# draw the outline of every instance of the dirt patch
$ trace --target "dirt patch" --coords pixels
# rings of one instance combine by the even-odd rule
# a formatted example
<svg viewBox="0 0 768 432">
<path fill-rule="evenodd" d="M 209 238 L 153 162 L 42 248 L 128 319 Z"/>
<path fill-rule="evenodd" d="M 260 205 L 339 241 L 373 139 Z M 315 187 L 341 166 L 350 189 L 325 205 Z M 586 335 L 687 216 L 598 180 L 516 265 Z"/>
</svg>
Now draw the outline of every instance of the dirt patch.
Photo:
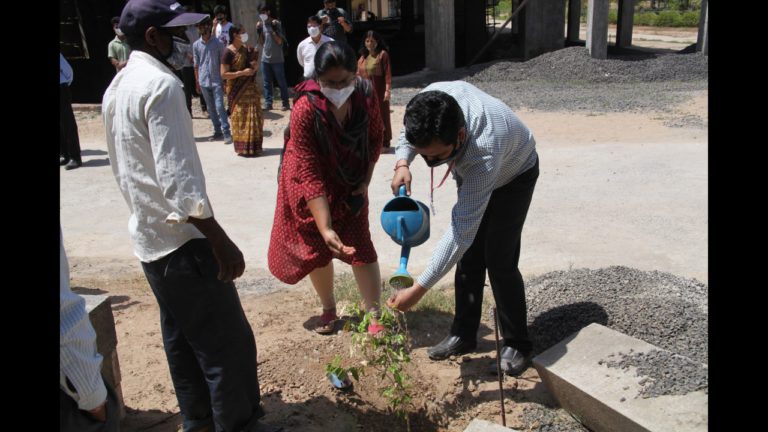
<svg viewBox="0 0 768 432">
<path fill-rule="evenodd" d="M 258 351 L 260 384 L 268 421 L 284 426 L 287 431 L 317 432 L 338 431 L 405 431 L 403 422 L 388 411 L 385 399 L 378 394 L 378 382 L 376 376 L 363 376 L 352 392 L 342 393 L 334 390 L 323 374 L 325 365 L 338 353 L 349 360 L 349 334 L 341 332 L 330 336 L 321 336 L 308 329 L 320 310 L 319 302 L 308 283 L 264 295 L 241 293 L 243 307 L 256 336 Z M 89 263 L 81 259 L 76 268 L 93 270 L 88 276 L 80 277 L 76 272 L 71 284 L 77 293 L 111 294 L 118 338 L 118 353 L 122 376 L 122 388 L 127 410 L 122 431 L 176 432 L 181 420 L 163 348 L 159 322 L 159 309 L 143 275 L 137 271 L 125 272 L 125 262 L 118 266 L 124 271 L 112 273 L 107 262 Z M 481 326 L 478 352 L 441 362 L 430 361 L 425 350 L 441 340 L 450 323 L 451 316 L 443 312 L 429 311 L 409 314 L 409 330 L 413 340 L 412 363 L 407 367 L 415 390 L 414 409 L 411 419 L 413 431 L 463 431 L 474 417 L 500 423 L 497 379 L 493 374 L 495 345 L 490 321 L 486 315 Z M 507 425 L 523 430 L 536 425 L 530 414 L 535 405 L 555 406 L 555 402 L 546 390 L 532 367 L 520 379 L 506 378 L 504 383 Z"/>
</svg>

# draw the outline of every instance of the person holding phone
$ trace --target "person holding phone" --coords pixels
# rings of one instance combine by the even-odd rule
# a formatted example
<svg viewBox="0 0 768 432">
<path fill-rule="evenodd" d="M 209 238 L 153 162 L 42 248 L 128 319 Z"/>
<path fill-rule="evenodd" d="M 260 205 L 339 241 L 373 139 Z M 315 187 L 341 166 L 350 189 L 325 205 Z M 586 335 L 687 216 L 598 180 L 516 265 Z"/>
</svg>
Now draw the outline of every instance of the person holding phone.
<svg viewBox="0 0 768 432">
<path fill-rule="evenodd" d="M 347 13 L 344 9 L 336 7 L 336 0 L 323 0 L 324 8 L 318 11 L 317 16 L 322 20 L 321 29 L 323 34 L 337 41 L 348 43 L 347 37 L 347 33 L 351 33 L 353 29 L 351 22 Z"/>
</svg>

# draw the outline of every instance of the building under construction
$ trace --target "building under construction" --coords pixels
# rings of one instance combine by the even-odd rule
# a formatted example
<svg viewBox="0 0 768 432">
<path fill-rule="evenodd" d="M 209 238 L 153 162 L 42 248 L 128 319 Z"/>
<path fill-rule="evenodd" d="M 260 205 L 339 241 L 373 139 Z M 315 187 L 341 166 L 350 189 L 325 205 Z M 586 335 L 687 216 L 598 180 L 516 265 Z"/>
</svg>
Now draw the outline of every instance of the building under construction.
<svg viewBox="0 0 768 432">
<path fill-rule="evenodd" d="M 357 51 L 367 30 L 376 30 L 386 39 L 390 47 L 393 75 L 402 75 L 427 68 L 442 71 L 492 59 L 493 51 L 487 49 L 490 41 L 495 48 L 500 46 L 508 56 L 527 59 L 574 44 L 586 45 L 594 58 L 605 58 L 608 50 L 608 0 L 512 0 L 506 27 L 508 31 L 501 38 L 501 27 L 495 18 L 499 0 L 337 0 L 336 4 L 348 12 L 353 22 L 353 31 L 347 40 Z M 73 101 L 77 103 L 100 103 L 102 94 L 116 72 L 107 59 L 107 45 L 114 36 L 109 18 L 120 14 L 126 0 L 60 0 L 60 50 L 72 65 L 76 77 L 72 85 Z M 323 0 L 193 0 L 180 3 L 199 12 L 211 14 L 218 3 L 227 6 L 230 12 L 231 21 L 244 25 L 247 31 L 254 34 L 260 6 L 266 2 L 283 24 L 288 42 L 285 54 L 285 69 L 289 84 L 295 84 L 302 73 L 295 57 L 295 48 L 306 36 L 306 19 L 323 8 Z M 618 0 L 618 15 L 616 48 L 631 47 L 635 0 Z M 707 1 L 703 0 L 699 33 L 699 49 L 707 52 Z M 588 2 L 586 42 L 579 39 L 582 2 Z"/>
</svg>

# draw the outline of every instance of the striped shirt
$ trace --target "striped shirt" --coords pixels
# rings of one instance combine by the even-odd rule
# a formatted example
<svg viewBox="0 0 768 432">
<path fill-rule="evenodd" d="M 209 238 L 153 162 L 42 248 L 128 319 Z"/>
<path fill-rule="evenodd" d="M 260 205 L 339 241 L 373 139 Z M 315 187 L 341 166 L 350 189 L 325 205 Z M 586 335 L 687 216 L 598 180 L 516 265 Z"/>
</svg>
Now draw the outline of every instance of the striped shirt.
<svg viewBox="0 0 768 432">
<path fill-rule="evenodd" d="M 467 133 L 466 141 L 459 150 L 452 168 L 452 173 L 458 188 L 458 199 L 452 210 L 451 225 L 439 242 L 426 269 L 417 279 L 418 284 L 427 289 L 435 285 L 459 260 L 472 244 L 493 191 L 507 184 L 520 174 L 533 167 L 538 157 L 535 148 L 535 141 L 530 131 L 507 105 L 470 84 L 462 81 L 432 83 L 421 91 L 441 90 L 456 99 L 464 114 Z M 413 146 L 406 141 L 404 127 L 399 136 L 395 160 L 406 159 L 410 164 L 417 154 Z"/>
<path fill-rule="evenodd" d="M 73 71 L 70 64 L 66 60 L 60 52 L 60 85 L 65 84 L 70 85 L 73 80 Z"/>
<path fill-rule="evenodd" d="M 92 410 L 102 404 L 107 398 L 107 391 L 101 375 L 102 356 L 96 352 L 96 334 L 89 320 L 89 316 L 86 312 L 84 299 L 70 290 L 68 261 L 63 246 L 63 240 L 60 235 L 60 388 L 73 399 L 81 410 Z M 75 393 L 68 386 L 67 381 L 76 389 Z"/>
</svg>

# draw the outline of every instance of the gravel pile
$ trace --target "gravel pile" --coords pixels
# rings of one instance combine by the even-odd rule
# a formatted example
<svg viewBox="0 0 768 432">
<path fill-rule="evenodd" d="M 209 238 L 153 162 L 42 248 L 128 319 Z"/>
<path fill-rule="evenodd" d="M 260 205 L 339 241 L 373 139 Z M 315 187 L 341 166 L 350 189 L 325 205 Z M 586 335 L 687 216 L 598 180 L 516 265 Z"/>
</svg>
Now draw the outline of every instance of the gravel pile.
<svg viewBox="0 0 768 432">
<path fill-rule="evenodd" d="M 570 416 L 568 412 L 562 409 L 552 409 L 536 404 L 526 404 L 521 415 L 521 420 L 526 423 L 525 431 L 550 432 L 587 432 L 590 431 L 574 418 Z"/>
<path fill-rule="evenodd" d="M 625 83 L 677 81 L 681 82 L 707 80 L 708 76 L 708 57 L 701 54 L 668 54 L 660 55 L 648 54 L 626 55 L 603 60 L 593 59 L 584 47 L 571 47 L 543 54 L 526 62 L 499 61 L 466 79 L 473 84 L 487 82 L 539 80 L 557 82 L 592 83 Z"/>
<path fill-rule="evenodd" d="M 612 368 L 628 369 L 630 366 L 635 367 L 637 376 L 644 377 L 638 382 L 643 386 L 638 396 L 648 398 L 666 395 L 684 395 L 691 392 L 703 389 L 708 394 L 708 368 L 704 365 L 694 362 L 687 358 L 665 351 L 653 350 L 646 353 L 641 352 L 631 353 L 619 353 L 620 360 L 602 361 L 598 362 Z"/>
<path fill-rule="evenodd" d="M 526 292 L 530 336 L 534 342 L 534 352 L 540 353 L 583 327 L 595 322 L 704 364 L 708 363 L 708 334 L 707 329 L 708 315 L 707 286 L 697 280 L 678 277 L 671 274 L 657 271 L 644 271 L 621 266 L 613 266 L 596 270 L 584 269 L 551 272 L 527 281 Z"/>
<path fill-rule="evenodd" d="M 393 78 L 392 104 L 405 105 L 421 89 L 433 81 L 464 80 L 502 100 L 514 109 L 527 108 L 546 111 L 620 112 L 646 110 L 669 111 L 671 107 L 691 97 L 691 92 L 706 90 L 708 86 L 708 57 L 698 53 L 690 54 L 638 54 L 614 56 L 606 60 L 591 59 L 585 47 L 570 47 L 541 55 L 526 62 L 516 61 L 496 61 L 441 73 L 433 72 L 424 72 Z"/>
</svg>

